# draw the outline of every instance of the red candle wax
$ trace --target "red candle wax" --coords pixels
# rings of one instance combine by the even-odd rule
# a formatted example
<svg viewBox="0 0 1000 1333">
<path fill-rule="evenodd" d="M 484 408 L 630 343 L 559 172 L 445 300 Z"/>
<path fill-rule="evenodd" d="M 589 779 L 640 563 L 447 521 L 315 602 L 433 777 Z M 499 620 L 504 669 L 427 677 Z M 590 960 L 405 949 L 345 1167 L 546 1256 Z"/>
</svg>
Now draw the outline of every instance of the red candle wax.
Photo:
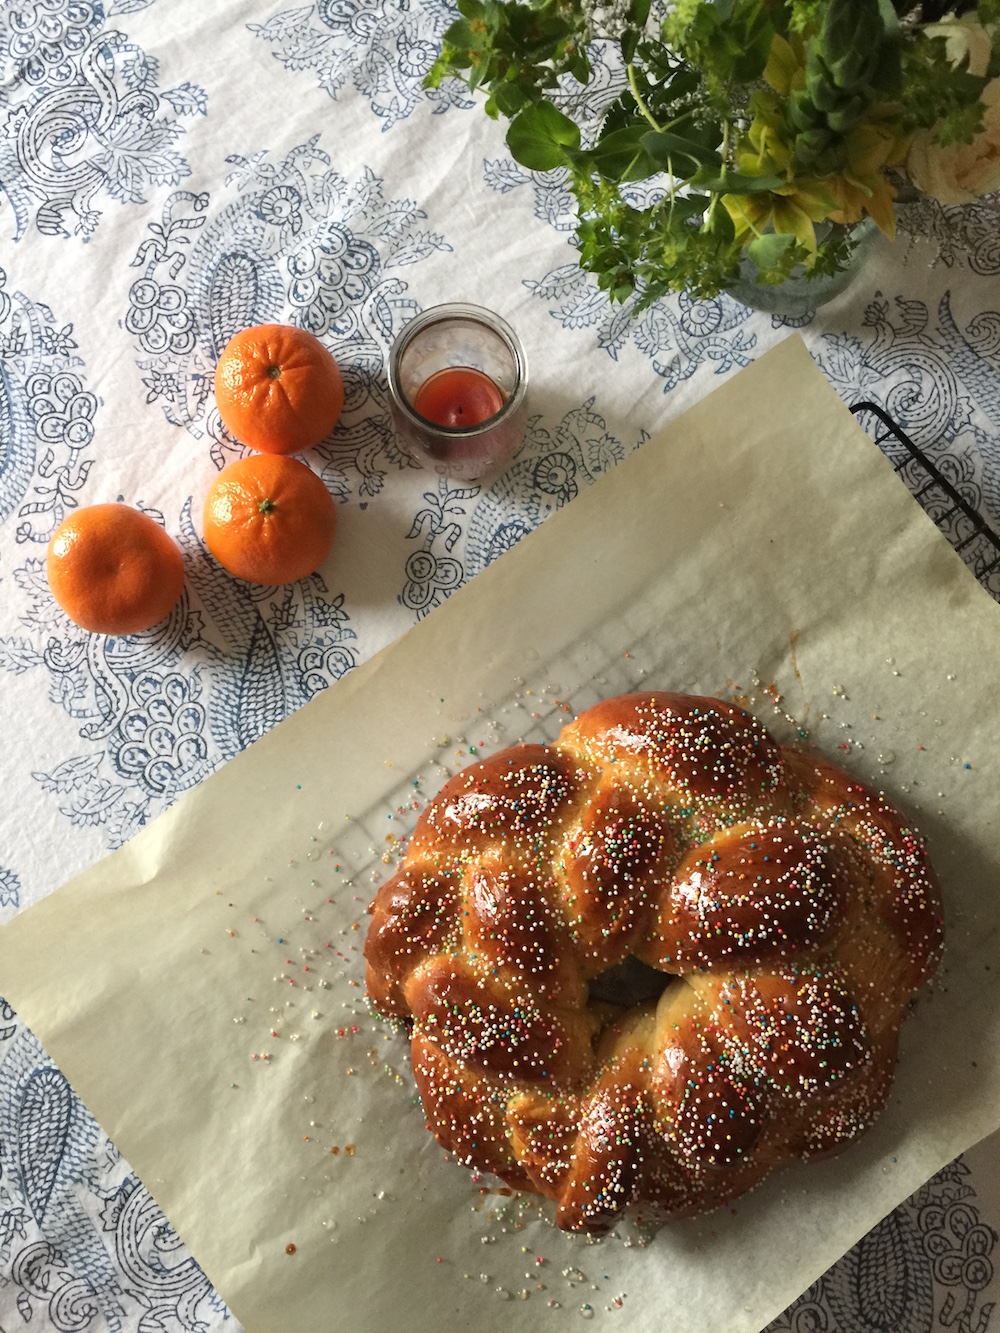
<svg viewBox="0 0 1000 1333">
<path fill-rule="evenodd" d="M 482 371 L 468 367 L 446 367 L 431 375 L 418 389 L 413 405 L 416 412 L 434 424 L 450 428 L 466 428 L 480 424 L 499 412 L 504 402 L 504 396 L 494 381 Z"/>
</svg>

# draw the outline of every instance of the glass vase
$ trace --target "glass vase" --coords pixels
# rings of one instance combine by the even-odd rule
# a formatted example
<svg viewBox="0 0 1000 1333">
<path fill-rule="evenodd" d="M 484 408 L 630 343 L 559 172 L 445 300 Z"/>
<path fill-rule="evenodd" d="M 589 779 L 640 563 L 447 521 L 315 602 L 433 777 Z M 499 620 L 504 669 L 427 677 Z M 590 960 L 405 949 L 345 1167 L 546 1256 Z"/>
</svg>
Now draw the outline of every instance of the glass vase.
<svg viewBox="0 0 1000 1333">
<path fill-rule="evenodd" d="M 759 270 L 752 260 L 744 256 L 739 279 L 726 289 L 728 294 L 748 308 L 791 318 L 801 318 L 807 316 L 845 291 L 863 271 L 871 256 L 879 233 L 877 223 L 868 217 L 846 229 L 853 247 L 847 266 L 832 274 L 811 277 L 804 265 L 797 265 L 785 280 L 774 285 L 757 282 Z M 817 237 L 822 242 L 838 224 L 827 223 L 825 231 L 817 226 Z"/>
</svg>

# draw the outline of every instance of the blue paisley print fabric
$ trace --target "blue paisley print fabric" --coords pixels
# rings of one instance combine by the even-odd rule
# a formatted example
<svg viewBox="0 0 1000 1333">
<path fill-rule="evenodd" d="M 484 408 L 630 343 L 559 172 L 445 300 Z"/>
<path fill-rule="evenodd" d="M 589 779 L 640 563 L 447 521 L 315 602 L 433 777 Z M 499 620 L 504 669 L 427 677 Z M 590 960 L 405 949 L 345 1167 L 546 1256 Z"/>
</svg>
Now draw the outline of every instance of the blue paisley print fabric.
<svg viewBox="0 0 1000 1333">
<path fill-rule="evenodd" d="M 610 304 L 575 262 L 571 200 L 560 172 L 527 172 L 512 161 L 497 127 L 457 81 L 427 91 L 422 80 L 457 9 L 451 0 L 322 0 L 289 8 L 234 0 L 8 0 L 0 9 L 0 694 L 3 715 L 0 920 L 8 919 L 126 840 L 215 770 L 433 610 L 714 386 L 799 326 L 816 361 L 845 402 L 874 401 L 919 443 L 985 522 L 1000 529 L 1000 231 L 995 199 L 964 209 L 914 209 L 910 229 L 929 241 L 882 248 L 856 284 L 829 306 L 795 321 L 753 312 L 727 295 L 705 302 L 677 294 L 644 311 Z M 9 1005 L 0 1001 L 0 1329 L 89 1333 L 204 1333 L 239 1327 L 138 1179 Z M 214 561 L 201 536 L 200 498 L 219 469 L 248 452 L 221 424 L 212 392 L 215 361 L 235 331 L 268 320 L 296 324 L 320 337 L 342 366 L 346 405 L 334 433 L 305 458 L 337 501 L 341 536 L 322 573 L 270 589 L 233 579 Z M 900 1207 L 771 1325 L 775 1333 L 926 1333 L 941 1326 L 983 1333 L 993 1326 L 995 1232 L 972 1167 L 959 1159 Z M 531 415 L 523 444 L 504 474 L 464 484 L 416 467 L 394 437 L 385 375 L 390 345 L 413 315 L 450 299 L 496 308 L 520 331 L 531 364 Z M 57 525 L 78 506 L 118 498 L 140 507 L 181 543 L 186 589 L 168 619 L 143 634 L 104 638 L 78 629 L 51 599 L 45 575 L 46 546 Z M 625 77 L 615 50 L 596 52 L 594 84 L 561 93 L 593 126 Z M 977 548 L 962 551 L 996 596 L 1000 585 Z M 939 516 L 958 546 L 963 534 L 943 509 Z"/>
<path fill-rule="evenodd" d="M 184 120 L 207 113 L 206 90 L 189 80 L 166 88 L 159 83 L 159 61 L 114 25 L 115 15 L 142 5 L 105 8 L 98 0 L 13 0 L 0 11 L 0 111 L 5 119 L 0 141 L 0 182 L 16 218 L 17 237 L 32 225 L 45 235 L 90 237 L 97 230 L 108 199 L 123 205 L 142 204 L 155 188 L 178 183 L 191 172 L 178 142 L 185 130 Z"/>
<path fill-rule="evenodd" d="M 277 12 L 264 23 L 248 23 L 249 30 L 269 47 L 273 56 L 289 71 L 307 71 L 334 101 L 347 84 L 364 97 L 386 131 L 410 116 L 419 100 L 426 99 L 438 115 L 453 107 L 469 110 L 475 105 L 460 83 L 451 80 L 439 89 L 422 89 L 423 78 L 437 55 L 444 31 L 458 15 L 457 6 L 436 0 L 416 0 L 408 5 L 386 0 L 321 0 L 315 5 Z"/>
</svg>

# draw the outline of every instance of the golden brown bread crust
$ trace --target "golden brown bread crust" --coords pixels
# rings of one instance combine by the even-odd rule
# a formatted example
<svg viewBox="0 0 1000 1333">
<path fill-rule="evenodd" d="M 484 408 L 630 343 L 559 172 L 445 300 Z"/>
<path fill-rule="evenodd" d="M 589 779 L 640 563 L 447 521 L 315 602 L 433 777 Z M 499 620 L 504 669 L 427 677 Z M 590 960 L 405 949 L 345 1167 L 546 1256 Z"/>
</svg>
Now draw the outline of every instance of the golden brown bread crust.
<svg viewBox="0 0 1000 1333">
<path fill-rule="evenodd" d="M 456 774 L 423 812 L 400 871 L 376 894 L 365 950 L 369 997 L 379 1013 L 411 1024 L 414 1073 L 428 1122 L 439 1142 L 464 1161 L 556 1200 L 560 1227 L 602 1231 L 630 1204 L 653 1219 L 701 1211 L 735 1198 L 784 1160 L 835 1151 L 873 1121 L 887 1099 L 902 1012 L 938 962 L 943 938 L 940 892 L 919 837 L 883 799 L 824 761 L 778 745 L 755 717 L 719 699 L 646 692 L 608 700 L 578 716 L 552 745 L 513 746 Z M 670 977 L 660 998 L 626 1008 L 591 999 L 590 982 L 631 955 Z"/>
</svg>

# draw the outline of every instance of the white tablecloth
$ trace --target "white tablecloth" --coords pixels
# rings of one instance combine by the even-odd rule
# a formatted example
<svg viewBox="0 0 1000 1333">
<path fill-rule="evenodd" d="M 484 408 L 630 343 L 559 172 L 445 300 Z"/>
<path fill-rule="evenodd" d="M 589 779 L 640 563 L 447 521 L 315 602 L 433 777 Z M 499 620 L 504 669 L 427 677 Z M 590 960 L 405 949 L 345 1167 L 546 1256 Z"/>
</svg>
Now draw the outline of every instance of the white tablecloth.
<svg viewBox="0 0 1000 1333">
<path fill-rule="evenodd" d="M 570 200 L 559 173 L 528 174 L 509 159 L 502 133 L 455 83 L 424 93 L 420 81 L 453 14 L 445 0 L 324 0 L 290 9 L 231 0 L 9 0 L 0 10 L 0 706 L 3 716 L 0 920 L 19 912 L 116 846 L 284 717 L 397 636 L 712 387 L 796 327 L 842 398 L 883 404 L 991 525 L 1000 525 L 1000 230 L 995 206 L 910 214 L 938 243 L 884 243 L 849 293 L 802 321 L 753 313 L 726 296 L 705 303 L 674 296 L 638 316 L 608 303 L 575 264 Z M 0 1327 L 127 1333 L 236 1327 L 135 1176 L 7 1005 L 0 1030 Z M 341 362 L 348 400 L 334 439 L 306 456 L 340 503 L 337 548 L 323 574 L 280 589 L 238 584 L 215 565 L 200 538 L 200 501 L 219 468 L 244 452 L 222 429 L 211 394 L 214 360 L 233 331 L 269 319 L 305 324 Z M 983 1333 L 991 1326 L 999 1144 L 989 1142 L 960 1159 L 890 1216 L 771 1327 L 801 1333 L 915 1333 L 942 1326 Z M 418 311 L 447 300 L 469 300 L 499 311 L 522 336 L 530 364 L 531 423 L 523 448 L 505 474 L 471 486 L 413 468 L 395 445 L 386 405 L 385 358 L 395 333 Z M 50 599 L 43 570 L 47 538 L 72 506 L 120 498 L 150 510 L 181 543 L 188 573 L 184 598 L 166 622 L 143 635 L 113 640 L 77 631 Z"/>
</svg>

